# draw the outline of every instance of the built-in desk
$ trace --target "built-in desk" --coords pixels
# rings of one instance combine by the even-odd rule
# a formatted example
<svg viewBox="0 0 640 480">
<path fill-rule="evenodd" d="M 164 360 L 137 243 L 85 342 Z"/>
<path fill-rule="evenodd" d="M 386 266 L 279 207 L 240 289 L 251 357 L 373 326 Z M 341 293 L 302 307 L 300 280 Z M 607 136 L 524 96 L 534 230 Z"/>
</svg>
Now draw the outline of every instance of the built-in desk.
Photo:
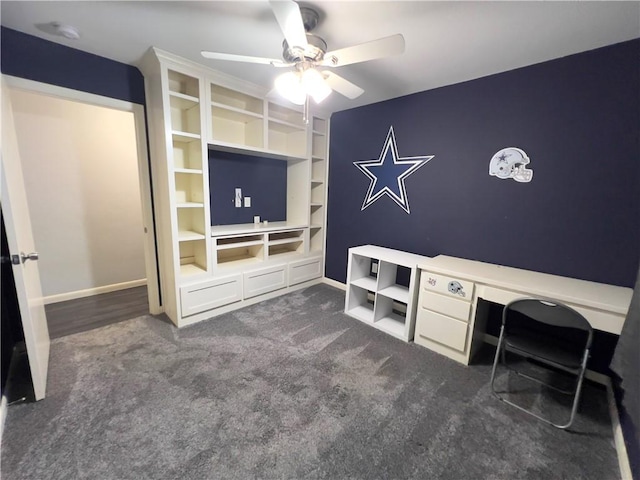
<svg viewBox="0 0 640 480">
<path fill-rule="evenodd" d="M 595 329 L 619 335 L 622 329 L 631 300 L 633 289 L 609 285 L 441 255 L 420 263 L 421 277 L 414 341 L 419 344 L 467 364 L 484 336 L 487 313 L 485 306 L 477 300 L 482 299 L 505 305 L 515 299 L 529 296 L 552 298 L 564 303 L 581 313 Z"/>
</svg>

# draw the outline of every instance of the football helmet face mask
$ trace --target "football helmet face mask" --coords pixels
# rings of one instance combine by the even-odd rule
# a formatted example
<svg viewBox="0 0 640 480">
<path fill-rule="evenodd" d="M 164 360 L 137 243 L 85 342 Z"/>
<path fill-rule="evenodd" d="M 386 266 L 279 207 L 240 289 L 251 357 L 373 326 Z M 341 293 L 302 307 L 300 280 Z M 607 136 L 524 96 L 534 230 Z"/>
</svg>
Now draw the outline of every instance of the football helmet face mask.
<svg viewBox="0 0 640 480">
<path fill-rule="evenodd" d="M 497 152 L 491 159 L 489 167 L 489 175 L 496 176 L 501 179 L 505 179 L 512 178 L 519 182 L 530 182 L 533 176 L 533 170 L 527 169 L 525 166 L 531 162 L 527 155 L 523 150 L 513 147 L 508 147 Z"/>
</svg>

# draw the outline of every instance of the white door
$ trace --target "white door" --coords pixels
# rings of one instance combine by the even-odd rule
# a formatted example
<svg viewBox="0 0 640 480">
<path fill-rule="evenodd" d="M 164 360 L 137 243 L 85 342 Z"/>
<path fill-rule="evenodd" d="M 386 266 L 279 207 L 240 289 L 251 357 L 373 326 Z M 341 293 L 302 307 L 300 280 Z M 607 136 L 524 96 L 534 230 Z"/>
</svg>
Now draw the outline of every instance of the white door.
<svg viewBox="0 0 640 480">
<path fill-rule="evenodd" d="M 12 112 L 10 92 L 3 78 L 1 93 L 2 112 L 1 123 L 2 134 L 0 147 L 1 161 L 1 203 L 10 254 L 14 258 L 13 269 L 27 352 L 36 400 L 44 399 L 46 389 L 50 341 L 43 301 L 40 279 L 29 213 Z"/>
</svg>

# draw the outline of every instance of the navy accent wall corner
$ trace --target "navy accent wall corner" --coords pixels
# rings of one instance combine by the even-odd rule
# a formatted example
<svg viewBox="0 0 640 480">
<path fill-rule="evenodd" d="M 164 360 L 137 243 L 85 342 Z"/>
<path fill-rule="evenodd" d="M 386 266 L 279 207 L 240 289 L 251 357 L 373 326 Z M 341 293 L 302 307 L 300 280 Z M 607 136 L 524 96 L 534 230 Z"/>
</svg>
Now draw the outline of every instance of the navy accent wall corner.
<svg viewBox="0 0 640 480">
<path fill-rule="evenodd" d="M 286 220 L 287 200 L 287 165 L 285 161 L 248 155 L 225 152 L 209 149 L 209 170 L 211 221 L 212 225 L 226 225 L 248 223 L 252 223 L 254 215 L 260 216 L 262 220 L 273 222 Z M 235 208 L 235 188 L 241 188 L 243 197 L 251 197 L 251 207 Z"/>
<path fill-rule="evenodd" d="M 640 59 L 640 39 L 638 39 L 459 84 L 448 86 L 333 114 L 331 121 L 326 277 L 345 282 L 348 247 L 375 244 L 429 256 L 448 255 L 633 288 L 640 255 Z M 371 181 L 352 162 L 378 159 L 390 126 L 394 128 L 399 157 L 435 155 L 433 159 L 405 179 L 410 215 L 385 195 L 361 211 Z M 490 158 L 504 147 L 517 147 L 527 152 L 534 175 L 530 184 L 488 175 Z"/>
<path fill-rule="evenodd" d="M 1 27 L 1 47 L 0 68 L 4 74 L 108 97 L 145 105 L 144 79 L 141 73 L 136 67 L 78 50 L 4 27 Z"/>
</svg>

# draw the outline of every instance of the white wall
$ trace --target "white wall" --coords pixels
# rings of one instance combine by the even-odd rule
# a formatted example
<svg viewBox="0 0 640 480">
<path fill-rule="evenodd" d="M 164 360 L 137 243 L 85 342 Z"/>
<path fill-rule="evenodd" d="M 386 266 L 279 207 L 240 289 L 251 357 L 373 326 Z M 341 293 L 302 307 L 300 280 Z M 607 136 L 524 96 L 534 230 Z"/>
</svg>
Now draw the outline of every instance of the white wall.
<svg viewBox="0 0 640 480">
<path fill-rule="evenodd" d="M 44 297 L 145 279 L 141 205 L 134 120 L 133 113 L 119 111 L 23 91 L 13 90 L 12 97 L 17 134 L 36 246 L 40 254 L 39 266 Z"/>
</svg>

